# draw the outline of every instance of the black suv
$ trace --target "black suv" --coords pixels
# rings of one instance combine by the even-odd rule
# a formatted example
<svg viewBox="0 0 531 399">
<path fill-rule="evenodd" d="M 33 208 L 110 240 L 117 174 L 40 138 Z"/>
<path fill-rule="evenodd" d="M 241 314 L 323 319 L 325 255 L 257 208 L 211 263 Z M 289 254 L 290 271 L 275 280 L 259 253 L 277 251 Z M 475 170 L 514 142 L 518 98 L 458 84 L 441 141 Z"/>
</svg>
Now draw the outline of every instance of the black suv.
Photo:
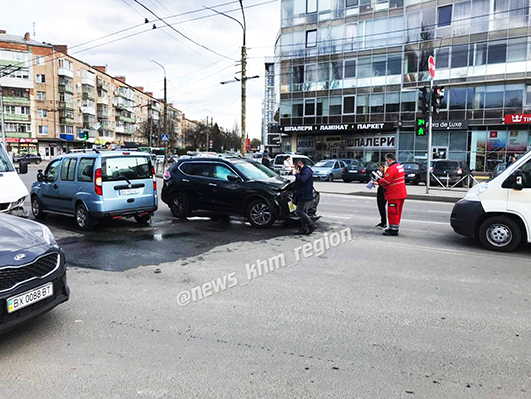
<svg viewBox="0 0 531 399">
<path fill-rule="evenodd" d="M 447 187 L 453 186 L 457 184 L 464 187 L 469 185 L 469 181 L 468 176 L 473 174 L 466 163 L 462 161 L 448 160 L 434 160 L 430 169 L 431 172 L 430 185 L 434 187 L 440 186 Z"/>
<path fill-rule="evenodd" d="M 283 178 L 268 168 L 259 163 L 247 159 L 229 158 L 195 158 L 181 159 L 164 173 L 164 183 L 161 196 L 163 202 L 167 204 L 175 217 L 186 218 L 195 210 L 203 210 L 212 211 L 218 214 L 233 214 L 246 216 L 253 227 L 269 227 L 278 219 L 290 221 L 298 220 L 294 213 L 294 208 L 290 203 L 293 197 L 295 183 L 293 179 Z M 314 192 L 314 199 L 309 210 L 309 214 L 312 219 L 317 220 L 316 209 L 319 202 L 319 193 Z"/>
</svg>

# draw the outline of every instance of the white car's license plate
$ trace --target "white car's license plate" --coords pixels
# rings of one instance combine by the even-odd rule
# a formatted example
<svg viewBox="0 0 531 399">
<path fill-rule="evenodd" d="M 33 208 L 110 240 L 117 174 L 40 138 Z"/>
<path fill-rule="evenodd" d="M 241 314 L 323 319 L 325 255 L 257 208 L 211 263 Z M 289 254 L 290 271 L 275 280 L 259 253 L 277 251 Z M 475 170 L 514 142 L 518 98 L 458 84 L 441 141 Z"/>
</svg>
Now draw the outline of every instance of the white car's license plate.
<svg viewBox="0 0 531 399">
<path fill-rule="evenodd" d="M 128 195 L 137 194 L 141 193 L 141 189 L 140 188 L 136 188 L 134 189 L 125 189 L 119 190 L 120 195 Z"/>
<path fill-rule="evenodd" d="M 358 173 L 357 170 L 350 170 L 349 173 Z"/>
<path fill-rule="evenodd" d="M 32 304 L 42 300 L 53 295 L 53 283 L 49 283 L 47 284 L 32 290 L 7 299 L 7 307 L 8 313 L 12 313 Z"/>
</svg>

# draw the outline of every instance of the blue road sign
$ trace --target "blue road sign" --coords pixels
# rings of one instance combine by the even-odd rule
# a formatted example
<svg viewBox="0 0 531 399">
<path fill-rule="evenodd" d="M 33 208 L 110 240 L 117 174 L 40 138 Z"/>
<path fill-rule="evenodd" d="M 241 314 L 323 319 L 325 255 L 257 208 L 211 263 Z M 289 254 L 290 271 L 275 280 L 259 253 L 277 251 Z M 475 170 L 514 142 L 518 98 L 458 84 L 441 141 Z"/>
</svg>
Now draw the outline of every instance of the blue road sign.
<svg viewBox="0 0 531 399">
<path fill-rule="evenodd" d="M 169 142 L 169 135 L 167 134 L 162 134 L 161 137 L 161 141 L 164 142 Z"/>
</svg>

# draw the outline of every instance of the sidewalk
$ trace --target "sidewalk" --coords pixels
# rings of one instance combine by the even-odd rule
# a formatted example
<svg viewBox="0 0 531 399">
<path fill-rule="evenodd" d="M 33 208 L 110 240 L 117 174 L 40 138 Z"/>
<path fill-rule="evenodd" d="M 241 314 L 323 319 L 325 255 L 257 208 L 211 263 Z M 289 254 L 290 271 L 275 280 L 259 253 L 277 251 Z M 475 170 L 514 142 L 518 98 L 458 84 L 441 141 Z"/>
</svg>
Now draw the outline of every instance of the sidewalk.
<svg viewBox="0 0 531 399">
<path fill-rule="evenodd" d="M 454 203 L 463 198 L 467 191 L 467 189 L 461 188 L 457 188 L 450 190 L 439 189 L 430 187 L 430 193 L 426 195 L 426 187 L 423 185 L 416 186 L 412 185 L 407 185 L 408 199 L 430 201 Z M 376 187 L 371 190 L 366 188 L 366 183 L 360 183 L 328 182 L 314 181 L 314 188 L 321 193 L 350 195 L 359 196 L 376 197 Z"/>
</svg>

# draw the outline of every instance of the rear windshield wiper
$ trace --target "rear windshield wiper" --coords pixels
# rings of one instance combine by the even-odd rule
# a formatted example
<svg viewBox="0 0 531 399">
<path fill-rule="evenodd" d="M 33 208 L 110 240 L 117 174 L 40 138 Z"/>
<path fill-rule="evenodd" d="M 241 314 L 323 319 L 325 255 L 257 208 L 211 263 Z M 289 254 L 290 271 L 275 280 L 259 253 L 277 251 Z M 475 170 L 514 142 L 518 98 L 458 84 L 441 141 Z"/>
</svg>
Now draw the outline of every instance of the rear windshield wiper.
<svg viewBox="0 0 531 399">
<path fill-rule="evenodd" d="M 133 184 L 131 182 L 126 176 L 122 175 L 118 175 L 118 177 L 122 177 L 124 179 L 131 185 Z"/>
</svg>

